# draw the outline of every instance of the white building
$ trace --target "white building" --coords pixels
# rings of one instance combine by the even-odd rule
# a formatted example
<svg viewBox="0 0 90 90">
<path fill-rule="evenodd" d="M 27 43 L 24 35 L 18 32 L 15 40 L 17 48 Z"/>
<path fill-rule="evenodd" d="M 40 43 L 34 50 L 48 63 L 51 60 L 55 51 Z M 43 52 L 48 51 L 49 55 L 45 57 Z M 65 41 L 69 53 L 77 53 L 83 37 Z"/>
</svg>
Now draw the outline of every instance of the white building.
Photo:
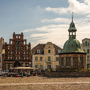
<svg viewBox="0 0 90 90">
<path fill-rule="evenodd" d="M 88 38 L 86 38 L 82 40 L 82 46 L 83 50 L 87 53 L 86 55 L 86 59 L 87 69 L 90 68 L 90 39 Z"/>
</svg>

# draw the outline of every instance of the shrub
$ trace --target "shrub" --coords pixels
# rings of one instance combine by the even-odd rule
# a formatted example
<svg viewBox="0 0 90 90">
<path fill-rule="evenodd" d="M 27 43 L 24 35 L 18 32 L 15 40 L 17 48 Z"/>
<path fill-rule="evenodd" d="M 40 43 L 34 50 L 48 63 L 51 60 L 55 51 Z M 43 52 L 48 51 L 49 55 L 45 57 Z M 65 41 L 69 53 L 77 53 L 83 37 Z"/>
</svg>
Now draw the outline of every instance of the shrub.
<svg viewBox="0 0 90 90">
<path fill-rule="evenodd" d="M 79 69 L 74 69 L 75 72 L 79 71 L 77 70 Z"/>
<path fill-rule="evenodd" d="M 48 72 L 50 72 L 50 69 L 47 69 Z"/>
<path fill-rule="evenodd" d="M 86 69 L 90 71 L 90 68 Z"/>
</svg>

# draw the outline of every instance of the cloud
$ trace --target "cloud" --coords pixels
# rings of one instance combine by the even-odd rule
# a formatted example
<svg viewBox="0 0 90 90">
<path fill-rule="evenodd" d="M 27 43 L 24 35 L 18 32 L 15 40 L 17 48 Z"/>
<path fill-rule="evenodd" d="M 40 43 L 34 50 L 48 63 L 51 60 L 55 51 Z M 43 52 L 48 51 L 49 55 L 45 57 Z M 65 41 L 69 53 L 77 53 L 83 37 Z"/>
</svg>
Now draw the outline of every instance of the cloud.
<svg viewBox="0 0 90 90">
<path fill-rule="evenodd" d="M 53 12 L 57 14 L 66 14 L 73 11 L 74 13 L 83 14 L 90 14 L 90 0 L 84 0 L 84 2 L 82 3 L 78 2 L 80 1 L 74 0 L 68 0 L 69 6 L 66 8 L 61 7 L 59 8 L 53 8 L 49 7 L 45 8 L 46 11 Z"/>
<path fill-rule="evenodd" d="M 66 18 L 54 18 L 56 19 L 52 19 L 48 20 L 50 19 L 45 19 L 41 20 L 41 22 L 45 22 L 54 23 L 66 23 L 70 22 L 70 20 Z"/>
<path fill-rule="evenodd" d="M 67 14 L 73 11 L 74 13 L 79 14 L 78 16 L 79 16 L 77 19 L 77 17 L 74 20 L 77 31 L 76 33 L 77 35 L 76 37 L 81 43 L 82 39 L 87 38 L 89 38 L 90 36 L 90 17 L 89 19 L 90 15 L 89 16 L 90 12 L 90 0 L 84 0 L 84 2 L 82 3 L 78 2 L 80 1 L 74 0 L 68 0 L 69 6 L 66 8 L 62 7 L 58 8 L 54 8 L 48 7 L 44 9 L 49 12 L 53 12 L 60 15 L 61 17 L 57 17 L 53 19 L 42 19 L 41 22 L 44 23 L 48 23 L 48 25 L 39 27 L 32 29 L 28 29 L 23 31 L 23 32 L 27 32 L 31 31 L 33 32 L 30 36 L 31 39 L 32 37 L 33 41 L 31 42 L 32 46 L 33 47 L 39 43 L 45 43 L 50 42 L 54 43 L 59 46 L 62 47 L 63 47 L 64 44 L 69 37 L 68 29 L 71 22 L 71 19 L 65 18 L 64 19 L 62 15 L 61 14 L 66 14 Z M 39 6 L 36 8 L 40 8 Z M 82 15 L 82 17 L 81 17 L 79 15 Z"/>
<path fill-rule="evenodd" d="M 28 32 L 34 30 L 32 29 L 27 29 L 25 30 L 21 32 Z"/>
</svg>

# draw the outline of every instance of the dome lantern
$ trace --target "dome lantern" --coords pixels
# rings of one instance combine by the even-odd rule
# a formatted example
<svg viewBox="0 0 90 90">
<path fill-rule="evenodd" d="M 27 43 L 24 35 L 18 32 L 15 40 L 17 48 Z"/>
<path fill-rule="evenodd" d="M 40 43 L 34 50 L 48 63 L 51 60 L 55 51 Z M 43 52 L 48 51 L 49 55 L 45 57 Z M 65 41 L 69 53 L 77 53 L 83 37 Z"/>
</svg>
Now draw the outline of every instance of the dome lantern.
<svg viewBox="0 0 90 90">
<path fill-rule="evenodd" d="M 73 21 L 73 11 L 72 13 L 72 23 L 71 21 L 70 26 L 68 30 L 69 32 L 69 38 L 71 38 L 75 39 L 76 38 L 76 34 L 77 28 L 76 30 L 75 25 Z"/>
</svg>

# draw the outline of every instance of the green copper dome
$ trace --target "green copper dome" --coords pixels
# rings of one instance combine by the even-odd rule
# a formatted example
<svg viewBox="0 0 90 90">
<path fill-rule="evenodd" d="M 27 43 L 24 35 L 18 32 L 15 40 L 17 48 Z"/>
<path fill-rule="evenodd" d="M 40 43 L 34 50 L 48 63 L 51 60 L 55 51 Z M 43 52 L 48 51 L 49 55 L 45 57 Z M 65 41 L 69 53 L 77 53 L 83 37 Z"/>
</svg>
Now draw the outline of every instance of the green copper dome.
<svg viewBox="0 0 90 90">
<path fill-rule="evenodd" d="M 71 21 L 70 26 L 68 30 L 69 32 L 69 38 L 65 43 L 63 49 L 61 53 L 85 53 L 82 48 L 81 44 L 80 43 L 76 38 L 76 34 L 77 28 L 76 30 L 75 25 L 73 21 L 73 15 L 72 18 L 72 23 Z"/>
<path fill-rule="evenodd" d="M 61 53 L 84 53 L 84 52 L 79 41 L 76 39 L 70 39 L 66 41 L 64 45 L 63 49 Z"/>
</svg>

